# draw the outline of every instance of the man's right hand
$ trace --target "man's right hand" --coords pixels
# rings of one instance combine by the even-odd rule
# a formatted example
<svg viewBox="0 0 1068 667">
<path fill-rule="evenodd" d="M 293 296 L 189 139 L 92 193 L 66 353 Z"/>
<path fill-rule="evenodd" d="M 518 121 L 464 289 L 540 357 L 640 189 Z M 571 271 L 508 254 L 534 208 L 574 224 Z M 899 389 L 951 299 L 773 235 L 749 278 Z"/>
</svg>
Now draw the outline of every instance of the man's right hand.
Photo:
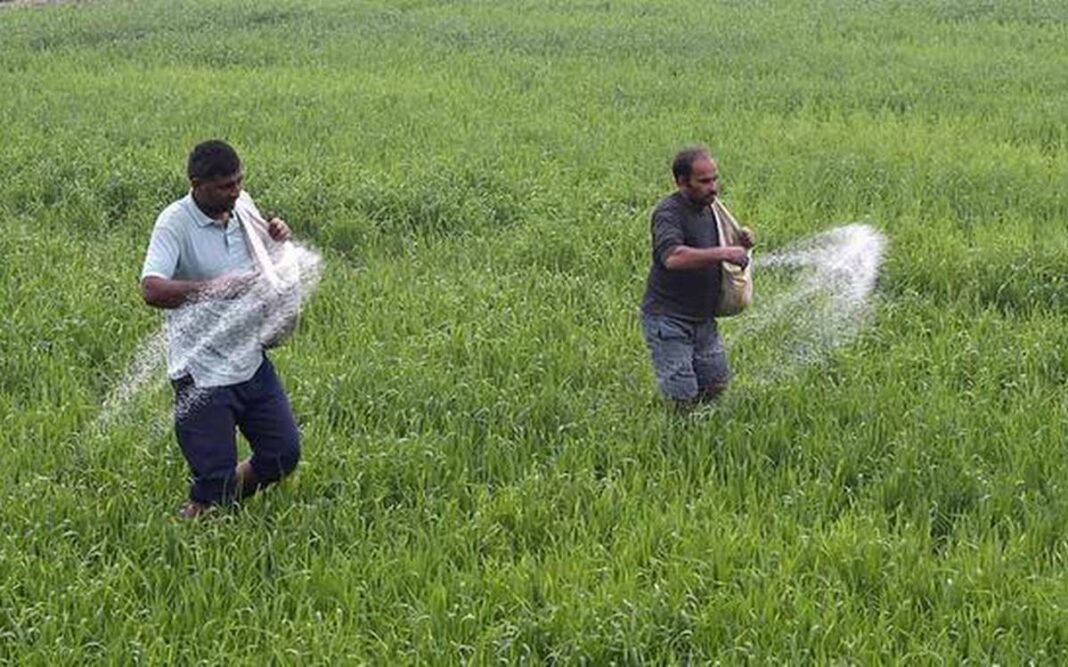
<svg viewBox="0 0 1068 667">
<path fill-rule="evenodd" d="M 749 252 L 745 247 L 737 246 L 730 246 L 722 248 L 724 256 L 722 261 L 739 266 L 744 269 L 748 266 L 750 259 Z"/>
<path fill-rule="evenodd" d="M 255 272 L 240 272 L 227 274 L 208 281 L 201 293 L 203 297 L 228 300 L 239 298 L 248 292 L 256 282 L 259 275 Z"/>
</svg>

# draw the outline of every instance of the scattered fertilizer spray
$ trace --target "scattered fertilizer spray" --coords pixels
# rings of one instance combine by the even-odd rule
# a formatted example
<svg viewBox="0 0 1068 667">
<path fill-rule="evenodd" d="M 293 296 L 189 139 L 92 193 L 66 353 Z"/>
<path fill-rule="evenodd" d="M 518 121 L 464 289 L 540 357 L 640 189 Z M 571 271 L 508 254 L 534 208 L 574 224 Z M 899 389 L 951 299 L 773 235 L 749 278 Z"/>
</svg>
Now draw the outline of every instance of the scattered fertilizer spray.
<svg viewBox="0 0 1068 667">
<path fill-rule="evenodd" d="M 885 236 L 868 224 L 848 224 L 806 237 L 774 253 L 755 258 L 756 295 L 751 311 L 739 318 L 727 337 L 738 346 L 741 359 L 736 365 L 752 383 L 759 384 L 775 381 L 807 365 L 824 360 L 835 350 L 855 338 L 871 315 L 874 289 L 887 244 Z"/>
<path fill-rule="evenodd" d="M 104 430 L 110 426 L 128 403 L 144 388 L 162 382 L 163 376 L 160 372 L 165 357 L 166 341 L 165 331 L 161 328 L 141 342 L 135 352 L 133 360 L 123 378 L 108 395 L 104 402 L 96 423 L 98 430 Z"/>
<path fill-rule="evenodd" d="M 136 395 L 145 388 L 163 382 L 167 339 L 193 341 L 178 352 L 174 360 L 177 369 L 184 369 L 199 355 L 217 348 L 235 352 L 237 357 L 251 349 L 275 344 L 291 332 L 303 305 L 314 292 L 321 276 L 322 258 L 317 252 L 304 246 L 289 244 L 270 274 L 259 273 L 246 290 L 236 298 L 222 299 L 214 298 L 195 301 L 169 312 L 167 325 L 140 344 L 126 373 L 107 398 L 96 424 L 101 431 L 113 424 Z M 207 392 L 192 391 L 175 410 L 179 417 L 194 408 Z"/>
<path fill-rule="evenodd" d="M 826 359 L 834 350 L 855 339 L 872 311 L 872 294 L 886 247 L 886 238 L 877 230 L 865 224 L 849 224 L 812 235 L 772 254 L 756 257 L 757 297 L 749 313 L 736 319 L 727 337 L 739 356 L 736 367 L 745 369 L 745 382 L 760 384 L 775 381 L 807 365 Z M 178 364 L 181 368 L 202 351 L 219 345 L 228 349 L 272 343 L 293 324 L 303 303 L 315 292 L 321 274 L 322 256 L 307 247 L 293 245 L 277 265 L 275 277 L 261 276 L 241 297 L 227 300 L 207 300 L 183 306 L 169 321 L 170 335 L 196 341 L 179 355 Z M 109 427 L 141 389 L 162 381 L 167 333 L 161 330 L 148 337 L 138 348 L 126 374 L 105 401 L 97 426 L 102 429 Z M 194 408 L 203 395 L 193 391 L 175 411 L 180 415 Z"/>
</svg>

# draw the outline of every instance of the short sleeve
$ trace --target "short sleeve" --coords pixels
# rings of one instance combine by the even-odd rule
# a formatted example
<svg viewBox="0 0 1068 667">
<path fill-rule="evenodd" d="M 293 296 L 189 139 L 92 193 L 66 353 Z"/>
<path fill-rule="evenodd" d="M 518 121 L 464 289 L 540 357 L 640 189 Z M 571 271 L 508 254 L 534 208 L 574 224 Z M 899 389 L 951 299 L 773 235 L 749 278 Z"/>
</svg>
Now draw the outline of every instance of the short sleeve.
<svg viewBox="0 0 1068 667">
<path fill-rule="evenodd" d="M 666 266 L 666 259 L 677 247 L 684 244 L 684 236 L 681 224 L 677 217 L 664 210 L 658 210 L 653 213 L 652 220 L 652 243 L 654 256 L 661 264 Z"/>
<path fill-rule="evenodd" d="M 160 277 L 166 279 L 172 279 L 177 269 L 180 253 L 180 243 L 174 229 L 161 220 L 156 223 L 151 236 L 141 273 L 141 280 L 150 276 Z"/>
</svg>

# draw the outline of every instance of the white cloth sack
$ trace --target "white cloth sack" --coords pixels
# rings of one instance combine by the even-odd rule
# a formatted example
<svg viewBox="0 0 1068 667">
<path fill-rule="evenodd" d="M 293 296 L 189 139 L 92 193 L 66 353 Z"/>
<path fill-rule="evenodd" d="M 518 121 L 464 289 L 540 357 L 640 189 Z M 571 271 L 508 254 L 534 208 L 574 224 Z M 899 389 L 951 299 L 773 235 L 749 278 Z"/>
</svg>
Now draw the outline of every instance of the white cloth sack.
<svg viewBox="0 0 1068 667">
<path fill-rule="evenodd" d="M 263 290 L 264 324 L 260 334 L 261 343 L 268 348 L 277 346 L 292 334 L 298 324 L 301 300 L 300 272 L 293 245 L 288 241 L 279 243 L 271 238 L 268 231 L 268 225 L 247 193 L 243 192 L 235 205 L 236 212 L 245 232 L 250 251 L 269 289 Z"/>
</svg>

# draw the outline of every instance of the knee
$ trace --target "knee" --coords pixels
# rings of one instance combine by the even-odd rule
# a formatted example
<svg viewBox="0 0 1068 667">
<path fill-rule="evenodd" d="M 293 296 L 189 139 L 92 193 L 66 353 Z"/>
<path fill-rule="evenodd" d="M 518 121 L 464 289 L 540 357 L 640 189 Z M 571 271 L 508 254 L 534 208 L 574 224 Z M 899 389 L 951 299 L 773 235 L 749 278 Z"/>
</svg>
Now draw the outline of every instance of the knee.
<svg viewBox="0 0 1068 667">
<path fill-rule="evenodd" d="M 301 455 L 299 440 L 294 438 L 287 446 L 271 456 L 254 455 L 252 461 L 258 480 L 262 483 L 271 483 L 281 480 L 290 474 L 297 468 Z"/>
<path fill-rule="evenodd" d="M 278 460 L 280 477 L 285 477 L 292 473 L 297 467 L 300 459 L 301 453 L 299 438 L 294 438 L 290 447 L 283 451 Z"/>
</svg>

